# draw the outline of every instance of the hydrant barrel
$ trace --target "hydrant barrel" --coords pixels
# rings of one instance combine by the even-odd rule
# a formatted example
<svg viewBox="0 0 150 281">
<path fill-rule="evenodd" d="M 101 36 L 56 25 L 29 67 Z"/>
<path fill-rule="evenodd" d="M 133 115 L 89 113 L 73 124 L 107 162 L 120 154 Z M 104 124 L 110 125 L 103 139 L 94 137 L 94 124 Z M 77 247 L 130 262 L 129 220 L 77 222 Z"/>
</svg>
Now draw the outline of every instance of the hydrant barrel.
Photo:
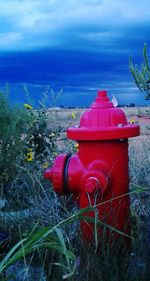
<svg viewBox="0 0 150 281">
<path fill-rule="evenodd" d="M 78 199 L 79 208 L 86 208 L 90 205 L 97 206 L 98 216 L 99 220 L 123 232 L 128 235 L 130 235 L 130 201 L 128 193 L 129 191 L 128 187 L 129 183 L 128 172 L 128 138 L 138 136 L 140 133 L 140 129 L 138 124 L 132 124 L 128 123 L 124 112 L 119 108 L 114 107 L 113 103 L 110 101 L 106 91 L 98 91 L 98 94 L 90 108 L 83 113 L 81 117 L 79 126 L 72 127 L 68 128 L 67 133 L 68 138 L 78 142 L 79 145 L 77 153 L 73 155 L 67 154 L 57 156 L 53 168 L 45 171 L 45 178 L 52 181 L 55 192 L 61 195 L 71 193 L 75 195 Z M 94 227 L 92 223 L 88 223 L 83 220 L 81 223 L 81 227 L 84 239 L 87 241 L 91 241 L 94 233 Z M 94 218 L 95 214 L 94 211 L 84 215 Z M 99 235 L 101 235 L 103 229 L 99 228 Z"/>
</svg>

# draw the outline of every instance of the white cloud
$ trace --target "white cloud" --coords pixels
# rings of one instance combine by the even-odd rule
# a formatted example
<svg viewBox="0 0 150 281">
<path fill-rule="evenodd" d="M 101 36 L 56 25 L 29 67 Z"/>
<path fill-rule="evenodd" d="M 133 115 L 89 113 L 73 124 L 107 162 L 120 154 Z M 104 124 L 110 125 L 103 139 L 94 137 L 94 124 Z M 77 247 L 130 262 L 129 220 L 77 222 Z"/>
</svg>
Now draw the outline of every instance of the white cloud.
<svg viewBox="0 0 150 281">
<path fill-rule="evenodd" d="M 22 35 L 20 33 L 14 32 L 8 32 L 6 33 L 0 33 L 0 49 L 4 49 L 7 50 L 11 47 L 9 46 L 15 45 L 21 42 L 22 38 Z"/>
</svg>

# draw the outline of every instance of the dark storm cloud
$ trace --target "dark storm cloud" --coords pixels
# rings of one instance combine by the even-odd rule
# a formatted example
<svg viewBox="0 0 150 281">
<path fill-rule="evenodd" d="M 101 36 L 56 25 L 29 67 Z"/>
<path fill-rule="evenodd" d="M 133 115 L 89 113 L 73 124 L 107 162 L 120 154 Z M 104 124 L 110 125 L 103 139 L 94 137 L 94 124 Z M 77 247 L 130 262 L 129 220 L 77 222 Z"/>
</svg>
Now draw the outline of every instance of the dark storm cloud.
<svg viewBox="0 0 150 281">
<path fill-rule="evenodd" d="M 143 1 L 138 3 L 134 0 L 126 1 L 125 2 L 117 0 L 90 1 L 86 0 L 65 0 L 61 2 L 58 0 L 42 0 L 26 0 L 22 1 L 16 0 L 6 0 L 5 2 L 1 0 L 0 3 L 0 38 L 1 42 L 0 47 L 1 50 L 28 50 L 55 47 L 55 48 L 72 49 L 83 49 L 98 50 L 104 48 L 109 51 L 116 48 L 119 41 L 129 37 L 143 38 L 145 40 L 144 32 L 147 36 L 149 31 L 150 12 L 147 8 L 149 4 L 148 0 Z"/>
<path fill-rule="evenodd" d="M 136 63 L 140 63 L 142 56 L 142 49 L 145 41 L 149 44 L 150 24 L 149 0 L 139 1 L 131 0 L 124 1 L 116 0 L 62 0 L 64 1 L 56 0 L 26 0 L 22 1 L 16 0 L 0 0 L 0 77 L 1 81 L 7 81 L 11 83 L 48 83 L 48 80 L 54 86 L 61 86 L 68 92 L 74 91 L 82 93 L 94 90 L 100 87 L 105 87 L 111 92 L 115 91 L 116 95 L 122 99 L 122 96 L 127 97 L 129 102 L 136 96 L 138 103 L 139 98 L 128 68 L 128 56 L 132 55 Z"/>
</svg>

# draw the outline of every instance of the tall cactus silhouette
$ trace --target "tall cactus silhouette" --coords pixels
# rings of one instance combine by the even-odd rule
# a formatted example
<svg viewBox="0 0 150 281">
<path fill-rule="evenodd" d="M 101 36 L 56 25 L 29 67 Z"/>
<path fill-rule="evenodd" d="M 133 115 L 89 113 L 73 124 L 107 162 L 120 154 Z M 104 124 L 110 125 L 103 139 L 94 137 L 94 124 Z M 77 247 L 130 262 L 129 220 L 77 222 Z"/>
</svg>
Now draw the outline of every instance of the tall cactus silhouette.
<svg viewBox="0 0 150 281">
<path fill-rule="evenodd" d="M 145 42 L 143 50 L 143 57 L 144 61 L 141 64 L 141 69 L 139 69 L 137 65 L 133 65 L 132 61 L 132 57 L 130 55 L 129 60 L 129 68 L 133 76 L 135 82 L 140 91 L 145 92 L 145 99 L 148 100 L 150 99 L 150 65 L 148 56 L 147 51 L 147 45 Z"/>
</svg>

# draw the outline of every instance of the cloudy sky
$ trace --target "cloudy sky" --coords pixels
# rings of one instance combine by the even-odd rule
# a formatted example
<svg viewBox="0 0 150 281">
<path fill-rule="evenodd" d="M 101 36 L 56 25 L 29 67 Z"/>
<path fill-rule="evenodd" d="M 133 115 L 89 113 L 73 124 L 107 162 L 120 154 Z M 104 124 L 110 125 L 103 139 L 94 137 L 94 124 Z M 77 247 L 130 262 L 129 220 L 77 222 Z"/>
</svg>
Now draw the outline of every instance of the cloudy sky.
<svg viewBox="0 0 150 281">
<path fill-rule="evenodd" d="M 7 81 L 10 86 L 10 95 L 13 100 L 19 100 L 23 94 L 23 85 L 26 84 L 32 99 L 39 99 L 40 94 L 47 85 L 53 88 L 56 93 L 63 87 L 63 94 L 58 103 L 66 105 L 89 105 L 95 95 L 97 89 L 107 89 L 111 99 L 114 94 L 119 101 L 119 103 L 127 104 L 134 103 L 138 105 L 149 103 L 144 101 L 144 94 L 137 89 L 130 74 L 128 64 L 129 55 L 133 55 L 133 61 L 139 65 L 142 60 L 142 51 L 144 42 L 147 42 L 150 55 L 150 12 L 148 0 L 139 1 L 131 0 L 51 0 L 0 0 L 0 80 L 1 88 Z"/>
</svg>

